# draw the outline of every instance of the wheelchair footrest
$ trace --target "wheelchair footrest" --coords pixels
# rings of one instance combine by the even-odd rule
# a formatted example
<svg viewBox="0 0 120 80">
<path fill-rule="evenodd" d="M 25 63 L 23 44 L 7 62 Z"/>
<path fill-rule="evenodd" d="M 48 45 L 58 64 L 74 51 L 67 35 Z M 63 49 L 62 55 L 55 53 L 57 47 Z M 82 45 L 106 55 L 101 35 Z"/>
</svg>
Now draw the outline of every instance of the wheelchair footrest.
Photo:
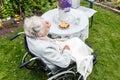
<svg viewBox="0 0 120 80">
<path fill-rule="evenodd" d="M 94 52 L 92 53 L 93 57 L 93 64 L 95 65 L 97 62 L 97 56 L 98 56 L 96 52 Z"/>
</svg>

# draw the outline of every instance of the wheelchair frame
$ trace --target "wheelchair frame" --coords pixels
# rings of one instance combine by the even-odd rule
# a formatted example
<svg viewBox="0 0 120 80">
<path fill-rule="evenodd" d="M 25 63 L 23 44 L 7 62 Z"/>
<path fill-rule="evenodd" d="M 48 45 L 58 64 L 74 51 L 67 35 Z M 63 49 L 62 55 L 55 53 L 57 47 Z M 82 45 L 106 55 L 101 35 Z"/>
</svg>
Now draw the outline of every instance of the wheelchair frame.
<svg viewBox="0 0 120 80">
<path fill-rule="evenodd" d="M 56 68 L 52 70 L 48 68 L 46 64 L 38 57 L 33 54 L 29 49 L 27 45 L 27 43 L 26 36 L 24 32 L 20 32 L 18 33 L 9 39 L 12 40 L 13 40 L 22 34 L 24 34 L 24 45 L 26 52 L 23 57 L 22 60 L 22 65 L 21 63 L 20 68 L 23 68 L 24 67 L 30 70 L 38 70 L 42 71 L 47 72 L 48 79 L 46 80 L 73 80 L 77 79 L 78 80 L 82 80 L 83 78 L 83 76 L 77 72 L 76 67 L 76 66 L 75 62 L 69 65 L 69 67 L 65 68 L 56 67 Z M 28 61 L 27 59 L 28 57 Z"/>
</svg>

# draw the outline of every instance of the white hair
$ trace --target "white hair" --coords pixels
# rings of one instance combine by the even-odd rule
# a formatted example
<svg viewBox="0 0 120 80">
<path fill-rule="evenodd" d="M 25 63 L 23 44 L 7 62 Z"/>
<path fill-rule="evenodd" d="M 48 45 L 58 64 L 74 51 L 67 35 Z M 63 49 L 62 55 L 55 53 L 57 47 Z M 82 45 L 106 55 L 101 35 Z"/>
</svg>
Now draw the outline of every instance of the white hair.
<svg viewBox="0 0 120 80">
<path fill-rule="evenodd" d="M 30 37 L 34 37 L 32 38 L 38 37 L 35 35 L 39 32 L 42 33 L 44 29 L 44 24 L 42 22 L 43 19 L 41 17 L 35 16 L 33 16 L 29 18 L 25 18 L 24 23 L 24 30 L 26 35 Z"/>
</svg>

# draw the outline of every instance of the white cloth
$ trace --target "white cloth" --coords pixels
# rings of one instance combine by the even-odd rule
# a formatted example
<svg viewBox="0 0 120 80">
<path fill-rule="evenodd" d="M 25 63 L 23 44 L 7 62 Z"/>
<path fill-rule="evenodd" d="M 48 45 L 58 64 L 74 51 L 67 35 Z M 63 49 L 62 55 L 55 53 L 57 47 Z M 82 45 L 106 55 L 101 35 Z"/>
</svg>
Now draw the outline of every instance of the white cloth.
<svg viewBox="0 0 120 80">
<path fill-rule="evenodd" d="M 97 11 L 93 9 L 85 7 L 86 6 L 80 6 L 80 0 L 71 0 L 72 2 L 72 7 L 73 9 L 77 9 L 84 12 L 87 17 L 89 18 L 94 15 Z M 87 1 L 93 2 L 95 0 L 89 0 Z"/>
<path fill-rule="evenodd" d="M 77 9 L 84 12 L 87 17 L 89 18 L 94 15 L 97 11 L 93 9 L 82 6 L 79 7 L 75 9 Z"/>
<path fill-rule="evenodd" d="M 93 62 L 93 56 L 91 54 L 93 51 L 90 47 L 86 45 L 83 41 L 78 38 L 72 38 L 68 40 L 63 43 L 66 44 L 70 47 L 72 53 L 71 54 L 72 58 L 77 64 L 77 71 L 81 74 L 83 75 L 84 80 L 86 80 L 86 79 L 91 72 L 92 72 Z"/>
<path fill-rule="evenodd" d="M 51 23 L 51 25 L 49 33 L 50 35 L 51 33 L 51 37 L 54 38 L 65 38 L 80 37 L 84 42 L 86 38 L 87 39 L 89 35 L 89 20 L 85 13 L 82 11 L 78 9 L 72 9 L 71 7 L 68 17 L 68 21 L 70 24 L 69 28 L 65 29 L 63 29 L 59 28 L 59 22 L 60 24 L 59 15 L 59 10 L 57 9 L 53 9 L 48 11 L 41 16 L 42 17 L 47 20 Z"/>
</svg>

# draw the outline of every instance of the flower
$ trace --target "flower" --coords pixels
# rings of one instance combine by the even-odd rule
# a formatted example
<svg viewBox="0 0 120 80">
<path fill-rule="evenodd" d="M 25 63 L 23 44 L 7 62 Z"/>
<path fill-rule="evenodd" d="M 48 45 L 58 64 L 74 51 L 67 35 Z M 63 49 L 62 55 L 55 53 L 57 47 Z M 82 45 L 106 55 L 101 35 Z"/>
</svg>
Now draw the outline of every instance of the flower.
<svg viewBox="0 0 120 80">
<path fill-rule="evenodd" d="M 59 8 L 63 10 L 63 9 L 68 8 L 72 7 L 71 6 L 71 1 L 69 0 L 58 0 L 58 4 Z"/>
</svg>

